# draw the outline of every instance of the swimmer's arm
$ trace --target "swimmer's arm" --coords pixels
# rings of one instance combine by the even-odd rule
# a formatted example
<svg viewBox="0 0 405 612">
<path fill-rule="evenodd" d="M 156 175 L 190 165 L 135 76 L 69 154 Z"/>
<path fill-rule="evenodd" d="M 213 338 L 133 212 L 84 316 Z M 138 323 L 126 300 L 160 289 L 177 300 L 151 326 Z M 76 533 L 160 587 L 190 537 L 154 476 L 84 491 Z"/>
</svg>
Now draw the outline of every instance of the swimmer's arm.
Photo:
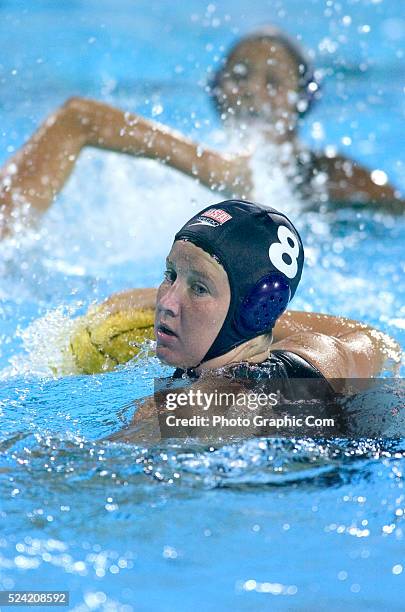
<svg viewBox="0 0 405 612">
<path fill-rule="evenodd" d="M 126 426 L 108 437 L 107 440 L 114 442 L 152 444 L 158 442 L 161 438 L 156 400 L 155 396 L 149 396 L 135 402 L 136 410 L 131 422 Z"/>
<path fill-rule="evenodd" d="M 387 335 L 370 326 L 350 319 L 321 314 L 291 311 L 284 314 L 275 325 L 274 332 L 274 342 L 271 350 L 285 350 L 298 354 L 319 369 L 325 377 L 332 379 L 349 378 L 368 378 L 374 376 L 380 372 L 384 364 L 388 359 L 398 363 L 401 353 L 399 345 Z"/>
<path fill-rule="evenodd" d="M 209 188 L 226 191 L 239 197 L 248 197 L 252 187 L 252 179 L 248 165 L 249 155 L 229 156 L 200 146 L 180 134 L 160 124 L 96 101 L 79 98 L 72 98 L 47 118 L 39 128 L 14 156 L 9 159 L 0 170 L 0 210 L 5 222 L 0 230 L 0 235 L 5 232 L 13 211 L 27 203 L 39 212 L 44 212 L 62 188 L 72 171 L 82 148 L 89 146 L 158 160 L 188 175 L 198 179 Z"/>
<path fill-rule="evenodd" d="M 329 197 L 331 201 L 373 205 L 395 214 L 402 214 L 405 210 L 405 203 L 396 189 L 387 182 L 382 185 L 374 181 L 385 181 L 386 177 L 382 174 L 373 180 L 371 171 L 364 167 L 354 160 L 338 155 L 329 158 L 323 155 L 317 155 L 314 166 L 314 172 L 324 172 L 328 178 L 327 184 Z"/>
<path fill-rule="evenodd" d="M 93 100 L 82 98 L 73 98 L 66 103 L 71 112 L 76 114 L 76 121 L 83 126 L 82 131 L 85 135 L 85 145 L 158 160 L 165 164 L 201 181 L 205 186 L 220 191 L 225 191 L 240 197 L 247 197 L 252 189 L 252 179 L 248 163 L 250 155 L 227 155 L 199 145 L 187 138 L 182 134 L 162 124 Z"/>
<path fill-rule="evenodd" d="M 26 204 L 30 205 L 39 212 L 45 211 L 66 181 L 86 140 L 84 132 L 68 105 L 64 105 L 46 119 L 33 135 L 4 165 L 0 170 L 0 237 L 8 232 L 10 220 L 14 211 Z"/>
</svg>

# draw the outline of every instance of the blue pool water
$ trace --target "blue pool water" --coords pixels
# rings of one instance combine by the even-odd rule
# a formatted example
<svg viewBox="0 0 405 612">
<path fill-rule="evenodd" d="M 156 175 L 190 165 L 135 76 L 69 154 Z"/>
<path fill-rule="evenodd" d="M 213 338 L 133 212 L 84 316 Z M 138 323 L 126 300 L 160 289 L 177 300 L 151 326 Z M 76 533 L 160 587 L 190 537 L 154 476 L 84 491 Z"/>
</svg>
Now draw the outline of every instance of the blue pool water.
<svg viewBox="0 0 405 612">
<path fill-rule="evenodd" d="M 52 377 L 51 366 L 60 363 L 60 343 L 72 317 L 85 311 L 89 304 L 125 287 L 157 285 L 174 230 L 195 210 L 218 199 L 218 195 L 155 163 L 91 150 L 84 152 L 67 186 L 36 231 L 20 233 L 0 246 L 0 589 L 69 589 L 72 610 L 189 610 L 191 606 L 212 610 L 341 610 L 403 610 L 404 581 L 404 440 L 316 443 L 306 440 L 251 440 L 210 451 L 199 445 L 164 443 L 150 448 L 99 441 L 126 424 L 134 412 L 133 400 L 153 391 L 153 378 L 171 372 L 152 358 L 142 359 L 105 375 Z M 4 50 L 0 60 L 1 162 L 7 158 L 53 108 L 73 94 L 99 98 L 172 125 L 193 137 L 225 148 L 226 139 L 203 90 L 207 74 L 234 38 L 269 20 L 301 38 L 324 73 L 324 97 L 302 128 L 303 137 L 311 146 L 333 145 L 369 166 L 386 171 L 397 186 L 405 191 L 402 136 L 405 108 L 403 69 L 405 14 L 396 0 L 278 1 L 225 0 L 218 4 L 193 0 L 182 6 L 161 1 L 97 0 L 17 2 L 6 0 L 0 4 L 0 34 Z M 384 330 L 405 345 L 405 320 L 403 274 L 404 219 L 385 214 L 345 209 L 326 213 L 305 213 L 277 175 L 269 178 L 258 160 L 255 170 L 257 192 L 270 204 L 281 207 L 280 198 L 298 225 L 307 248 L 307 265 L 294 307 L 361 319 Z"/>
</svg>

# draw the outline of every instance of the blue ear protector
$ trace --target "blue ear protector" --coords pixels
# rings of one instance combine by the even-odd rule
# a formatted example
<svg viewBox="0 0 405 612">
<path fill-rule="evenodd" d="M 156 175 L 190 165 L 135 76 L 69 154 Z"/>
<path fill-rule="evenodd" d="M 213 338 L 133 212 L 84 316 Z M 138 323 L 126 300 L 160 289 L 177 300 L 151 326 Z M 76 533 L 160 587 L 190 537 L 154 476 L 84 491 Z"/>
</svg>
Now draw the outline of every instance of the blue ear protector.
<svg viewBox="0 0 405 612">
<path fill-rule="evenodd" d="M 283 313 L 289 302 L 291 295 L 290 287 L 287 279 L 284 274 L 272 273 L 263 277 L 256 283 L 245 297 L 235 318 L 237 325 L 244 331 L 250 333 L 264 333 L 271 330 L 279 316 Z"/>
</svg>

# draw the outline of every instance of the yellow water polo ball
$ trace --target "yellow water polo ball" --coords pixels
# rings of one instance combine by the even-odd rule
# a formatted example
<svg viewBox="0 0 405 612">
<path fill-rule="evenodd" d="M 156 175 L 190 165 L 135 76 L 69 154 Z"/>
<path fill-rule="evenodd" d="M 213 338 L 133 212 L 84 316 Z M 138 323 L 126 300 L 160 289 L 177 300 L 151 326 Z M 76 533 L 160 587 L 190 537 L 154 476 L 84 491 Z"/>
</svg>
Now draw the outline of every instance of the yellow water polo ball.
<svg viewBox="0 0 405 612">
<path fill-rule="evenodd" d="M 93 308 L 85 315 L 78 318 L 70 337 L 69 347 L 79 373 L 90 374 L 109 371 L 118 365 L 125 363 L 138 354 L 145 341 L 154 339 L 154 320 L 155 312 L 151 309 L 127 309 L 111 313 L 108 308 L 102 305 Z"/>
</svg>

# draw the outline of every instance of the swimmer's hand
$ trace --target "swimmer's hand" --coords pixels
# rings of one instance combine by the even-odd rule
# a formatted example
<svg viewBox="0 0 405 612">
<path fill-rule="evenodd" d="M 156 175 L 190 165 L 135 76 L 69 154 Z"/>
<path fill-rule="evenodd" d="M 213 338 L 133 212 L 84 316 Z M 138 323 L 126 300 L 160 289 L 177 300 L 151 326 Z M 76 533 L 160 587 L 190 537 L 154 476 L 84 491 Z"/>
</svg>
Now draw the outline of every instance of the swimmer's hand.
<svg viewBox="0 0 405 612">
<path fill-rule="evenodd" d="M 71 334 L 69 346 L 78 371 L 84 374 L 91 374 L 113 370 L 117 365 L 125 363 L 138 354 L 145 341 L 154 339 L 154 308 L 152 308 L 154 302 L 155 290 L 143 290 L 150 293 L 139 293 L 135 290 L 114 295 L 101 305 L 91 307 L 86 315 L 78 318 Z"/>
</svg>

